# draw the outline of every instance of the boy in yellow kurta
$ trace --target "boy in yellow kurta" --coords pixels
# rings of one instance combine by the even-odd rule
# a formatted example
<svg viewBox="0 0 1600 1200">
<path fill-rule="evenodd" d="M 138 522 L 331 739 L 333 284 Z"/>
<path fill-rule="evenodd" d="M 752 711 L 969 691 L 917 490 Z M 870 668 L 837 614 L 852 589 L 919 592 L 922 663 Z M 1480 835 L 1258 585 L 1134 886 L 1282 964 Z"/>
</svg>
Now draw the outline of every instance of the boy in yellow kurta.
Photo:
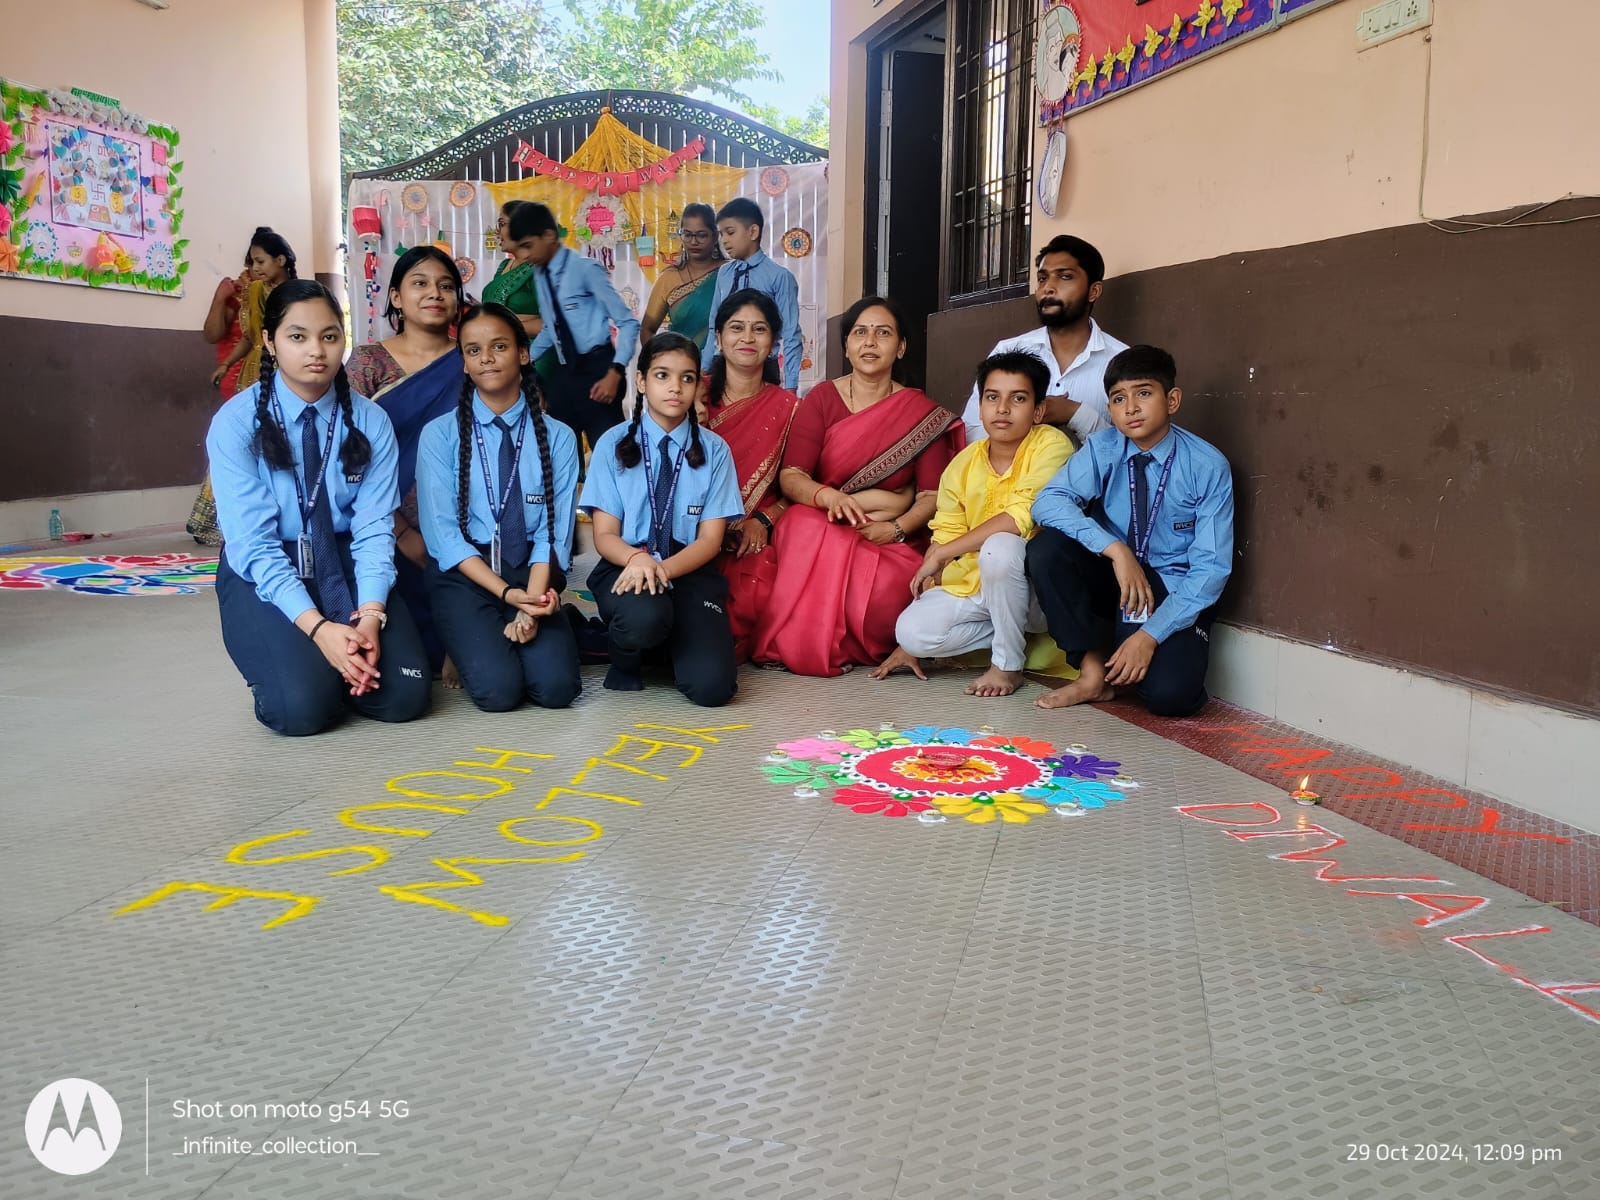
<svg viewBox="0 0 1600 1200">
<path fill-rule="evenodd" d="M 1030 512 L 1037 495 L 1072 454 L 1070 438 L 1043 420 L 1050 375 L 1043 361 L 1029 352 L 1014 351 L 995 354 L 981 364 L 977 373 L 981 420 L 987 437 L 967 447 L 953 459 L 941 477 L 937 511 L 930 524 L 932 544 L 911 584 L 912 602 L 896 621 L 897 650 L 872 673 L 880 679 L 902 667 L 925 679 L 920 659 L 953 657 L 991 646 L 991 667 L 964 690 L 970 695 L 1002 696 L 1014 693 L 1023 680 L 1026 634 L 1045 631 L 1045 621 L 1025 575 L 1025 548 L 1036 527 Z"/>
</svg>

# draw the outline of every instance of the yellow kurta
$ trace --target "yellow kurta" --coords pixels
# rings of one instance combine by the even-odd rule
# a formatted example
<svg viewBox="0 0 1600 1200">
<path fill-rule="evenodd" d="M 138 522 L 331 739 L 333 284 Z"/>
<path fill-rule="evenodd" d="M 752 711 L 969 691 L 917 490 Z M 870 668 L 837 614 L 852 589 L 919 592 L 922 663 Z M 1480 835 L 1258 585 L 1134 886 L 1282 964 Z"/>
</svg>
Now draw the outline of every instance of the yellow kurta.
<svg viewBox="0 0 1600 1200">
<path fill-rule="evenodd" d="M 1036 425 L 1018 448 L 1009 470 L 997 474 L 990 463 L 987 438 L 962 449 L 941 476 L 936 513 L 929 526 L 934 543 L 949 543 L 1004 512 L 1016 522 L 1018 535 L 1030 539 L 1035 529 L 1031 509 L 1039 493 L 1072 454 L 1072 444 L 1067 435 L 1049 424 Z M 953 595 L 965 597 L 977 594 L 981 589 L 976 552 L 966 554 L 945 567 L 939 586 Z"/>
</svg>

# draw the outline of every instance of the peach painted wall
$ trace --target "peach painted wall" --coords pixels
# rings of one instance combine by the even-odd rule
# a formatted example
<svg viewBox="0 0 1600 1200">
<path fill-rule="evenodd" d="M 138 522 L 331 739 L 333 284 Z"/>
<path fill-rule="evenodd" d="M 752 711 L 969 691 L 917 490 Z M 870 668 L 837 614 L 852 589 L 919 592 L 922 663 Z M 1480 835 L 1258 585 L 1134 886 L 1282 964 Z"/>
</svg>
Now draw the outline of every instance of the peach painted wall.
<svg viewBox="0 0 1600 1200">
<path fill-rule="evenodd" d="M 314 238 L 308 119 L 307 37 L 303 0 L 171 0 L 167 11 L 155 11 L 131 0 L 0 0 L 0 75 L 37 87 L 80 87 L 117 98 L 125 108 L 178 129 L 184 170 L 185 236 L 190 239 L 186 294 L 179 299 L 0 277 L 0 315 L 158 329 L 200 329 L 218 278 L 237 273 L 255 225 L 270 225 L 287 237 L 301 259 L 300 274 L 336 269 L 329 237 Z M 334 136 L 331 186 L 324 167 L 323 193 L 337 190 L 337 140 Z"/>
<path fill-rule="evenodd" d="M 1433 27 L 1358 53 L 1354 29 L 1363 0 L 1346 0 L 1068 119 L 1068 168 L 1055 220 L 1035 208 L 1034 245 L 1069 230 L 1100 246 L 1113 275 L 1251 250 L 1288 246 L 1433 218 L 1491 211 L 1600 189 L 1600 144 L 1586 124 L 1600 108 L 1600 72 L 1561 68 L 1543 41 L 1553 35 L 1569 47 L 1593 44 L 1600 36 L 1600 6 L 1589 0 L 1542 0 L 1539 21 L 1520 21 L 1495 0 L 1435 0 Z M 1036 162 L 1046 135 L 1035 136 Z"/>
</svg>

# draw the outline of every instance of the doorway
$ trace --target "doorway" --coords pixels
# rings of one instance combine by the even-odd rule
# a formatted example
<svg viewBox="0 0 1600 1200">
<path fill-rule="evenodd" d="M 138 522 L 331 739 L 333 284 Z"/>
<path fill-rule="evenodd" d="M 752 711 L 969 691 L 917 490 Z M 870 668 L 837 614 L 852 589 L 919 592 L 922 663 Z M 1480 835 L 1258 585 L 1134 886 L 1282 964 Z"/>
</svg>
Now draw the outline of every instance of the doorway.
<svg viewBox="0 0 1600 1200">
<path fill-rule="evenodd" d="M 940 228 L 946 111 L 946 5 L 927 8 L 872 47 L 869 59 L 869 128 L 879 132 L 867 140 L 866 286 L 870 290 L 896 299 L 908 317 L 906 366 L 909 382 L 926 387 L 927 318 L 940 307 Z"/>
</svg>

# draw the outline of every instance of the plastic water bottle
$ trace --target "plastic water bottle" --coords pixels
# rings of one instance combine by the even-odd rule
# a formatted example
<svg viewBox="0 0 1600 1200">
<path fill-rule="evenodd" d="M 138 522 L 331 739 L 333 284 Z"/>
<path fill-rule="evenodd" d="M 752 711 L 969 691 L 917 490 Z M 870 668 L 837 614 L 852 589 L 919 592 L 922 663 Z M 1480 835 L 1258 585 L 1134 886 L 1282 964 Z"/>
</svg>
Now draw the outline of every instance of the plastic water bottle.
<svg viewBox="0 0 1600 1200">
<path fill-rule="evenodd" d="M 59 509 L 51 508 L 48 527 L 50 541 L 63 541 L 64 533 L 64 525 Z"/>
</svg>

